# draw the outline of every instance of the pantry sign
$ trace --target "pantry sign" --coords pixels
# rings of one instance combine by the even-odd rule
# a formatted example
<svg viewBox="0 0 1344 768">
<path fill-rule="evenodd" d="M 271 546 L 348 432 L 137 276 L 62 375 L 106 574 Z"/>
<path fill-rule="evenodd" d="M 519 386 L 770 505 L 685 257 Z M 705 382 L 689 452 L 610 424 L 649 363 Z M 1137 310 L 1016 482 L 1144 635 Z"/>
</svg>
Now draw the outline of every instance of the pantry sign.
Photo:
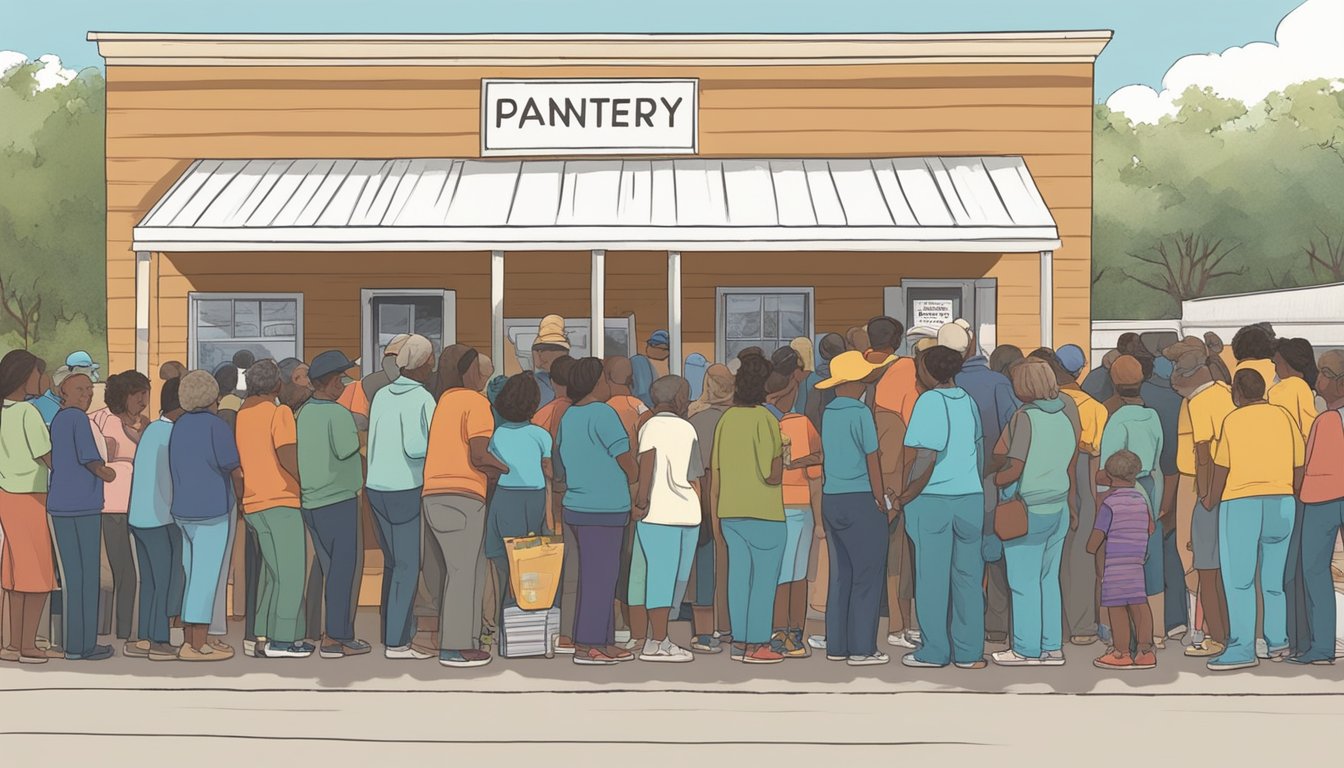
<svg viewBox="0 0 1344 768">
<path fill-rule="evenodd" d="M 558 80 L 484 79 L 481 88 L 481 152 L 482 156 L 581 154 L 695 154 L 697 145 L 698 79 L 586 79 Z"/>
</svg>

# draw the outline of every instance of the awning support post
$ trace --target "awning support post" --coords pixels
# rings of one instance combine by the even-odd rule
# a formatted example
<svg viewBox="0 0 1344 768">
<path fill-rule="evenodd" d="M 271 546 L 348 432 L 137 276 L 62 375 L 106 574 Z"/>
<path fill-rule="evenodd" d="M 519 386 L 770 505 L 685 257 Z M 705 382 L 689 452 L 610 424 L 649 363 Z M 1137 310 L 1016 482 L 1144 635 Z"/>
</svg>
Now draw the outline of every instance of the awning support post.
<svg viewBox="0 0 1344 768">
<path fill-rule="evenodd" d="M 1040 252 L 1040 346 L 1053 349 L 1053 251 L 1045 250 Z"/>
<path fill-rule="evenodd" d="M 605 358 L 605 249 L 592 249 L 591 254 L 591 283 L 590 290 L 591 306 L 590 329 L 590 354 L 599 359 Z"/>
<path fill-rule="evenodd" d="M 681 251 L 669 250 L 667 254 L 668 276 L 668 311 L 669 357 L 668 365 L 669 373 L 676 375 L 684 375 L 682 368 L 683 363 L 682 340 L 682 292 Z"/>
<path fill-rule="evenodd" d="M 497 371 L 503 372 L 505 368 L 504 356 L 505 352 L 504 337 L 504 299 L 505 293 L 504 250 L 491 250 L 491 357 Z"/>
<path fill-rule="evenodd" d="M 150 281 L 151 253 L 147 251 L 136 251 L 135 283 L 135 369 L 144 375 L 149 376 L 149 359 L 150 291 Z"/>
</svg>

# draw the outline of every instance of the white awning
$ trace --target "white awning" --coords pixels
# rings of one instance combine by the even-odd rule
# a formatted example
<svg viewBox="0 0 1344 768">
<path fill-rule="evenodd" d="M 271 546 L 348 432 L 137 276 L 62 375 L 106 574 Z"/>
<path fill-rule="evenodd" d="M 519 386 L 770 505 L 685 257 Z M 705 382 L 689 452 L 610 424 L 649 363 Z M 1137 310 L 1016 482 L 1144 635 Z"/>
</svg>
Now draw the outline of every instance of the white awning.
<svg viewBox="0 0 1344 768">
<path fill-rule="evenodd" d="M 398 159 L 196 160 L 133 231 L 135 251 L 322 251 L 637 250 L 1037 252 L 1059 248 L 1057 227 L 1021 157 L 927 157 L 874 159 L 467 160 L 442 158 Z"/>
</svg>

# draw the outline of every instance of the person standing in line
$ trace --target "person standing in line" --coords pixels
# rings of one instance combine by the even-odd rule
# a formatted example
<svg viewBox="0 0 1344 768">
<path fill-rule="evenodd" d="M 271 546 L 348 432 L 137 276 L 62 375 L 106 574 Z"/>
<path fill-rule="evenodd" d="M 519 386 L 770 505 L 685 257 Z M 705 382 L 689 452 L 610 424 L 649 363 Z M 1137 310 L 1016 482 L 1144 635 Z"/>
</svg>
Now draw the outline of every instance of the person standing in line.
<svg viewBox="0 0 1344 768">
<path fill-rule="evenodd" d="M 1326 665 L 1334 662 L 1336 654 L 1337 616 L 1331 569 L 1331 562 L 1336 542 L 1344 525 L 1344 352 L 1332 350 L 1323 354 L 1319 361 L 1316 390 L 1325 400 L 1326 407 L 1313 422 L 1306 448 L 1304 473 L 1299 499 L 1305 506 L 1301 539 L 1302 575 L 1309 613 L 1308 636 L 1301 652 L 1288 660 L 1298 664 Z"/>
<path fill-rule="evenodd" d="M 636 651 L 642 648 L 647 635 L 648 619 L 643 600 L 647 570 L 642 551 L 635 545 L 634 521 L 627 528 L 622 547 L 620 575 L 617 586 L 618 609 L 617 644 L 627 650 Z M 652 414 L 644 399 L 632 394 L 633 377 L 631 360 L 621 356 L 608 356 L 603 362 L 609 394 L 607 402 L 616 412 L 626 430 L 632 448 L 638 446 L 638 430 Z M 648 398 L 648 388 L 652 382 L 651 378 L 646 384 L 644 397 Z M 633 499 L 635 490 L 633 482 L 630 491 Z M 622 638 L 623 631 L 629 634 L 629 638 Z"/>
<path fill-rule="evenodd" d="M 694 660 L 693 654 L 672 642 L 668 636 L 668 625 L 672 608 L 680 606 L 688 581 L 698 539 L 700 518 L 699 480 L 703 473 L 696 430 L 686 419 L 690 401 L 690 386 L 681 376 L 669 375 L 655 380 L 649 390 L 654 406 L 653 415 L 640 427 L 638 436 L 639 478 L 635 494 L 636 544 L 646 564 L 644 594 L 639 602 L 646 608 L 651 626 L 650 636 L 644 640 L 640 661 L 682 663 Z"/>
<path fill-rule="evenodd" d="M 228 516 L 229 531 L 224 563 L 218 584 L 213 615 L 208 634 L 210 644 L 221 649 L 228 648 L 223 639 L 228 633 L 228 621 L 242 619 L 244 623 L 244 655 L 256 656 L 255 609 L 256 585 L 259 575 L 259 554 L 256 550 L 255 536 L 244 526 L 239 526 L 239 511 L 231 510 Z M 254 357 L 244 349 L 234 355 L 235 361 L 219 365 L 213 372 L 219 391 L 216 414 L 233 432 L 242 399 L 237 393 L 241 378 L 239 362 L 255 362 Z M 241 553 L 237 544 L 242 538 Z M 234 614 L 227 613 L 231 606 Z M 231 593 L 235 593 L 230 605 Z"/>
<path fill-rule="evenodd" d="M 356 637 L 354 623 L 357 550 L 359 542 L 358 493 L 364 483 L 359 433 L 353 415 L 336 401 L 344 388 L 343 374 L 355 365 L 340 350 L 330 350 L 320 354 L 310 363 L 309 373 L 313 386 L 312 396 L 297 415 L 297 454 L 301 492 L 301 513 L 311 538 L 324 582 L 325 627 L 319 646 L 321 658 L 333 659 L 370 653 L 370 644 Z"/>
<path fill-rule="evenodd" d="M 1160 354 L 1152 360 L 1152 368 L 1140 389 L 1140 396 L 1146 406 L 1157 412 L 1163 433 L 1163 448 L 1160 460 L 1160 470 L 1164 478 L 1162 498 L 1158 500 L 1158 523 L 1163 533 L 1161 545 L 1164 576 L 1165 615 L 1153 617 L 1159 634 L 1178 641 L 1189 632 L 1192 619 L 1178 544 L 1185 541 L 1185 535 L 1178 536 L 1177 527 L 1179 523 L 1177 507 L 1180 476 L 1178 465 L 1180 411 L 1184 400 L 1172 387 L 1173 364 Z"/>
<path fill-rule="evenodd" d="M 390 366 L 385 363 L 384 371 L 397 370 L 396 379 L 376 389 L 371 406 L 368 447 L 367 492 L 384 561 L 380 602 L 381 638 L 386 659 L 419 659 L 432 658 L 431 654 L 412 645 L 414 609 L 421 562 L 423 521 L 421 513 L 424 479 L 424 467 L 435 403 L 426 386 L 433 374 L 434 352 L 432 341 L 418 334 L 394 338 L 389 347 L 396 346 L 396 355 Z"/>
<path fill-rule="evenodd" d="M 41 394 L 29 397 L 29 401 L 37 408 L 48 430 L 52 421 L 61 408 L 61 399 L 55 389 L 53 372 L 49 372 L 44 360 L 37 358 L 40 382 L 39 387 Z"/>
<path fill-rule="evenodd" d="M 895 360 L 890 356 L 879 362 L 869 361 L 861 351 L 850 350 L 832 359 L 829 378 L 818 383 L 817 390 L 835 390 L 823 414 L 821 434 L 823 462 L 822 518 L 829 549 L 829 577 L 826 618 L 826 649 L 828 661 L 846 661 L 851 667 L 884 664 L 890 660 L 876 645 L 890 517 L 899 511 L 890 507 L 884 492 L 876 426 L 871 409 L 859 400 L 869 382 L 874 381 Z"/>
<path fill-rule="evenodd" d="M 728 609 L 734 634 L 731 655 L 734 660 L 755 664 L 782 663 L 784 656 L 770 646 L 773 621 L 773 605 L 787 537 L 787 527 L 782 495 L 783 445 L 778 421 L 763 405 L 766 399 L 765 385 L 772 371 L 770 363 L 757 353 L 740 356 L 741 364 L 735 378 L 733 404 L 719 419 L 712 448 L 712 508 L 718 535 L 725 541 L 727 556 Z"/>
<path fill-rule="evenodd" d="M 1080 384 L 1082 390 L 1100 402 L 1104 402 L 1114 394 L 1110 378 L 1110 367 L 1113 363 L 1122 353 L 1117 349 L 1113 349 L 1106 352 L 1102 359 L 1101 364 L 1089 371 Z"/>
<path fill-rule="evenodd" d="M 245 523 L 257 541 L 262 565 L 253 620 L 258 647 L 253 655 L 269 658 L 310 657 L 315 648 L 304 641 L 305 630 L 302 605 L 306 567 L 306 532 L 301 510 L 296 420 L 289 409 L 278 404 L 281 382 L 280 368 L 274 361 L 266 358 L 247 367 L 245 400 L 237 415 L 235 429 L 244 487 L 240 503 Z"/>
<path fill-rule="evenodd" d="M 500 477 L 489 502 L 484 548 L 485 556 L 493 565 L 499 586 L 498 621 L 502 625 L 504 608 L 517 604 L 517 596 L 513 594 L 506 539 L 538 535 L 549 536 L 555 529 L 550 488 L 552 475 L 552 437 L 545 429 L 531 422 L 536 413 L 540 393 L 532 373 L 524 372 L 507 378 L 495 405 L 503 421 L 495 429 L 489 443 L 490 453 L 508 468 Z"/>
<path fill-rule="evenodd" d="M 1077 366 L 1072 369 L 1063 365 L 1050 349 L 1038 349 L 1030 356 L 1045 360 L 1054 370 L 1060 392 L 1073 402 L 1081 432 L 1077 448 L 1078 460 L 1072 464 L 1076 475 L 1070 487 L 1073 498 L 1069 506 L 1078 513 L 1077 526 L 1066 527 L 1061 572 L 1064 611 L 1072 645 L 1085 646 L 1097 642 L 1099 629 L 1099 560 L 1086 552 L 1086 541 L 1095 524 L 1096 504 L 1095 478 L 1102 435 L 1109 415 L 1105 406 L 1084 392 L 1078 384 L 1076 376 L 1086 364 L 1079 360 L 1070 361 Z"/>
<path fill-rule="evenodd" d="M 724 637 L 731 642 L 731 631 L 727 609 L 726 554 L 721 537 L 717 536 L 711 501 L 714 492 L 711 468 L 715 430 L 724 412 L 733 405 L 734 376 L 725 364 L 714 364 L 707 369 L 701 395 L 688 409 L 689 421 L 696 430 L 703 471 L 701 478 L 701 524 L 692 571 L 694 582 L 692 652 L 715 655 L 723 650 Z M 722 637 L 717 630 L 723 630 Z"/>
<path fill-rule="evenodd" d="M 392 337 L 382 351 L 381 362 L 379 369 L 360 380 L 365 399 L 370 403 L 370 410 L 377 392 L 398 379 L 401 375 L 401 368 L 398 363 L 398 356 L 403 346 L 412 335 L 402 333 Z M 431 353 L 430 358 L 432 363 L 434 357 L 433 345 L 430 341 Z"/>
<path fill-rule="evenodd" d="M 174 423 L 169 442 L 169 467 L 172 479 L 171 517 L 182 532 L 185 585 L 181 618 L 184 626 L 185 640 L 178 653 L 179 660 L 197 662 L 221 661 L 232 657 L 234 652 L 227 644 L 209 641 L 208 632 L 216 610 L 216 598 L 227 560 L 230 518 L 236 508 L 236 499 L 242 492 L 240 461 L 232 430 L 215 412 L 218 407 L 219 387 L 216 378 L 204 371 L 191 371 L 179 383 L 179 403 L 185 412 Z"/>
<path fill-rule="evenodd" d="M 453 345 L 445 349 L 439 361 L 438 383 L 441 393 L 431 423 L 425 462 L 422 513 L 433 540 L 427 548 L 430 564 L 425 577 L 430 590 L 437 594 L 439 609 L 439 663 L 454 668 L 480 667 L 492 661 L 489 653 L 479 648 L 482 625 L 485 572 L 484 540 L 486 528 L 488 486 L 509 467 L 490 454 L 488 447 L 495 425 L 489 402 L 481 391 L 486 382 L 479 354 L 469 346 Z"/>
<path fill-rule="evenodd" d="M 1109 670 L 1150 669 L 1156 667 L 1157 661 L 1151 640 L 1157 633 L 1145 590 L 1144 562 L 1148 554 L 1147 548 L 1155 531 L 1154 516 L 1149 508 L 1147 494 L 1134 486 L 1144 464 L 1135 453 L 1122 449 L 1110 454 L 1098 476 L 1098 483 L 1111 488 L 1100 503 L 1096 523 L 1088 542 L 1088 549 L 1095 554 L 1106 544 L 1101 604 L 1106 611 L 1116 639 L 1115 646 L 1093 661 L 1095 667 Z"/>
<path fill-rule="evenodd" d="M 1000 344 L 994 348 L 989 357 L 989 368 L 993 371 L 1008 376 L 1012 367 L 1025 358 L 1020 347 L 1007 344 Z"/>
<path fill-rule="evenodd" d="M 578 588 L 575 603 L 573 637 L 575 646 L 574 663 L 585 665 L 608 665 L 634 659 L 633 654 L 615 644 L 614 603 L 619 575 L 622 536 L 627 526 L 632 505 L 628 487 L 639 475 L 628 435 L 614 409 L 606 402 L 610 394 L 601 361 L 593 357 L 576 361 L 569 372 L 568 394 L 573 403 L 562 416 L 553 457 L 556 485 L 563 488 L 563 516 L 578 551 Z"/>
<path fill-rule="evenodd" d="M 1012 613 L 1011 648 L 991 655 L 999 666 L 1062 666 L 1065 662 L 1062 645 L 1064 622 L 1060 577 L 1060 566 L 1067 532 L 1078 524 L 1076 483 L 1081 429 L 1073 399 L 1061 393 L 1055 372 L 1048 362 L 1034 356 L 1014 364 L 1010 376 L 1016 397 L 1024 404 L 1012 417 L 995 448 L 1000 468 L 994 479 L 1001 503 L 1019 498 L 1026 507 L 1027 529 L 1025 535 L 1003 542 Z M 1089 489 L 1095 486 L 1094 480 L 1088 479 Z"/>
<path fill-rule="evenodd" d="M 173 423 L 183 414 L 179 399 L 180 379 L 173 378 L 164 382 L 160 391 L 160 416 L 143 429 L 136 450 L 127 521 L 135 543 L 139 580 L 139 636 L 149 644 L 145 657 L 152 661 L 171 661 L 177 659 L 178 649 L 171 642 L 170 618 L 180 615 L 184 579 L 181 535 L 171 516 L 172 486 L 169 452 Z"/>
<path fill-rule="evenodd" d="M 908 515 L 907 528 L 915 540 L 916 596 L 923 641 L 919 649 L 903 657 L 902 664 L 912 667 L 942 667 L 952 663 L 963 669 L 980 669 L 988 665 L 984 658 L 983 528 L 986 516 L 983 494 L 984 433 L 976 403 L 956 382 L 969 346 L 969 333 L 960 326 L 949 322 L 939 330 L 940 344 L 922 353 L 917 366 L 923 391 L 916 405 L 905 438 L 905 447 L 914 451 L 909 483 L 899 498 L 898 510 Z"/>
<path fill-rule="evenodd" d="M 814 374 L 816 362 L 813 340 L 805 336 L 801 336 L 793 339 L 788 345 L 797 353 L 801 368 L 794 406 L 791 411 L 800 415 L 805 415 L 807 397 L 809 392 L 812 388 L 809 382 Z M 692 389 L 694 398 L 699 397 L 693 382 Z"/>
<path fill-rule="evenodd" d="M 550 402 L 540 405 L 530 422 L 547 430 L 554 448 L 561 417 L 571 404 L 567 390 L 569 373 L 575 361 L 566 354 L 552 360 L 550 371 L 550 383 L 553 388 L 554 396 Z M 567 628 L 572 627 L 578 587 L 578 565 L 576 548 L 568 545 L 565 549 L 559 600 L 561 612 L 560 622 L 561 630 L 555 639 L 555 652 L 562 654 L 573 654 L 574 646 Z M 553 482 L 550 489 L 551 530 L 561 534 L 565 541 L 573 541 L 572 532 L 564 522 L 561 513 L 563 492 Z M 542 389 L 538 381 L 539 394 Z M 539 377 L 534 371 L 534 379 Z"/>
<path fill-rule="evenodd" d="M 819 382 L 830 377 L 830 366 L 833 359 L 846 350 L 847 342 L 843 336 L 833 333 L 827 333 L 818 338 L 816 349 L 817 360 L 815 370 L 803 384 L 809 391 L 805 410 L 805 414 L 820 432 L 822 416 L 826 406 L 834 396 L 834 391 L 819 389 L 816 386 Z"/>
<path fill-rule="evenodd" d="M 541 406 L 544 407 L 556 397 L 556 391 L 551 380 L 553 362 L 562 357 L 569 357 L 571 345 L 566 332 L 564 318 L 558 315 L 552 314 L 542 318 L 538 327 L 538 333 L 533 342 L 531 353 L 533 371 L 541 393 Z"/>
<path fill-rule="evenodd" d="M 111 646 L 97 644 L 101 518 L 104 502 L 104 486 L 116 479 L 115 471 L 107 466 L 87 414 L 93 396 L 93 383 L 87 373 L 67 374 L 57 385 L 64 405 L 51 424 L 51 473 L 47 507 L 55 540 L 62 589 L 66 660 L 102 660 L 114 654 Z"/>
<path fill-rule="evenodd" d="M 1230 386 L 1215 378 L 1202 344 L 1196 338 L 1197 347 L 1188 349 L 1175 360 L 1172 385 L 1184 398 L 1180 414 L 1178 463 L 1182 484 L 1194 498 L 1188 501 L 1182 500 L 1178 512 L 1178 525 L 1182 531 L 1188 528 L 1187 543 L 1179 549 L 1188 553 L 1189 571 L 1194 577 L 1191 589 L 1197 593 L 1204 619 L 1203 638 L 1184 651 L 1186 657 L 1209 658 L 1220 655 L 1227 646 L 1227 609 L 1220 571 L 1217 510 L 1203 505 L 1211 489 L 1213 474 L 1213 458 L 1223 422 L 1234 409 Z M 1175 350 L 1168 348 L 1166 354 L 1171 355 Z M 1182 512 L 1188 504 L 1190 513 Z"/>
<path fill-rule="evenodd" d="M 1308 340 L 1301 338 L 1281 338 L 1275 345 L 1274 361 L 1279 382 L 1269 392 L 1270 401 L 1288 410 L 1303 435 L 1304 443 L 1308 438 L 1317 415 L 1315 384 L 1319 378 L 1314 349 Z M 1310 614 L 1304 585 L 1302 556 L 1305 505 L 1299 501 L 1296 509 L 1293 535 L 1290 544 L 1285 585 L 1288 608 L 1288 627 L 1289 645 L 1295 655 L 1305 652 L 1311 642 Z"/>
<path fill-rule="evenodd" d="M 822 459 L 820 435 L 805 416 L 794 412 L 793 405 L 803 379 L 798 352 L 790 347 L 780 347 L 772 356 L 773 371 L 767 381 L 767 408 L 779 418 L 784 451 L 784 470 L 782 489 L 787 531 L 786 543 L 775 601 L 772 648 L 789 658 L 806 658 L 812 654 L 804 636 L 807 615 L 808 577 L 813 540 L 819 535 L 824 537 L 824 526 L 821 519 L 821 467 Z"/>
<path fill-rule="evenodd" d="M 116 472 L 116 480 L 106 485 L 104 511 L 101 521 L 103 541 L 112 576 L 112 601 L 114 608 L 116 637 L 124 641 L 124 653 L 128 656 L 146 658 L 149 652 L 149 639 L 135 636 L 132 622 L 135 607 L 136 575 L 131 536 L 127 522 L 136 447 L 148 422 L 145 414 L 149 403 L 150 383 L 147 377 L 137 371 L 131 370 L 108 377 L 105 390 L 106 407 L 89 414 L 97 437 L 105 441 L 108 466 Z"/>
<path fill-rule="evenodd" d="M 659 376 L 654 361 L 665 364 L 670 354 L 670 337 L 667 330 L 658 329 L 647 339 L 643 354 L 638 354 L 630 359 L 631 369 L 631 389 L 634 396 L 644 403 L 646 410 L 653 407 L 650 391 L 651 383 Z"/>
<path fill-rule="evenodd" d="M 0 361 L 0 392 L 4 398 L 0 416 L 0 527 L 4 531 L 3 548 L 0 552 L 0 585 L 9 603 L 9 643 L 0 653 L 0 659 L 35 664 L 44 663 L 54 655 L 36 645 L 39 625 L 48 596 L 56 587 L 55 569 L 47 510 L 50 470 L 53 461 L 52 442 L 41 413 L 29 399 L 41 391 L 42 370 L 39 360 L 26 350 L 11 350 Z"/>
<path fill-rule="evenodd" d="M 885 585 L 889 620 L 887 642 L 890 646 L 915 650 L 922 639 L 913 607 L 915 583 L 913 543 L 907 533 L 906 516 L 902 514 L 889 515 Z M 909 459 L 904 445 L 907 426 L 901 414 L 879 405 L 874 411 L 884 489 L 889 499 L 898 499 L 904 491 L 909 473 Z M 819 542 L 824 541 L 824 532 L 819 528 Z"/>
<path fill-rule="evenodd" d="M 1283 659 L 1289 655 L 1284 584 L 1287 556 L 1294 520 L 1295 498 L 1302 485 L 1305 447 L 1296 423 L 1286 410 L 1267 402 L 1265 380 L 1254 367 L 1242 367 L 1233 375 L 1232 394 L 1236 409 L 1225 418 L 1214 458 L 1214 479 L 1204 506 L 1218 509 L 1220 564 L 1228 604 L 1229 636 L 1226 651 L 1206 663 L 1210 671 L 1229 671 L 1257 666 L 1258 660 L 1255 645 L 1257 569 L 1263 601 L 1264 635 L 1269 659 Z"/>
</svg>

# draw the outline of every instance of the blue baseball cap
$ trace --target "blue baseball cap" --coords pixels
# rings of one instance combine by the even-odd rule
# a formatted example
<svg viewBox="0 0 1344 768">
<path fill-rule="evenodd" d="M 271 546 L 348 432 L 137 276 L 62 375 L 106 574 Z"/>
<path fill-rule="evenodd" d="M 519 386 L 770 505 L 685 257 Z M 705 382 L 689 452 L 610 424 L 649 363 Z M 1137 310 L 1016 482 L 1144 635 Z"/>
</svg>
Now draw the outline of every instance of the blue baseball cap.
<svg viewBox="0 0 1344 768">
<path fill-rule="evenodd" d="M 1060 364 L 1070 373 L 1076 375 L 1083 370 L 1086 364 L 1086 357 L 1084 351 L 1076 345 L 1071 344 L 1067 344 L 1056 350 L 1056 356 Z"/>
<path fill-rule="evenodd" d="M 91 374 L 90 378 L 94 381 L 98 380 L 97 373 L 99 369 L 99 365 L 94 362 L 90 354 L 85 351 L 76 351 L 69 354 L 66 359 L 66 367 L 73 371 L 76 369 L 86 369 Z"/>
<path fill-rule="evenodd" d="M 341 350 L 330 350 L 317 355 L 309 365 L 309 375 L 311 380 L 316 381 L 324 378 L 332 373 L 343 372 L 358 365 L 349 359 Z"/>
<path fill-rule="evenodd" d="M 670 347 L 670 338 L 668 330 L 660 329 L 653 332 L 647 341 L 647 345 L 651 346 L 666 347 Z"/>
</svg>

